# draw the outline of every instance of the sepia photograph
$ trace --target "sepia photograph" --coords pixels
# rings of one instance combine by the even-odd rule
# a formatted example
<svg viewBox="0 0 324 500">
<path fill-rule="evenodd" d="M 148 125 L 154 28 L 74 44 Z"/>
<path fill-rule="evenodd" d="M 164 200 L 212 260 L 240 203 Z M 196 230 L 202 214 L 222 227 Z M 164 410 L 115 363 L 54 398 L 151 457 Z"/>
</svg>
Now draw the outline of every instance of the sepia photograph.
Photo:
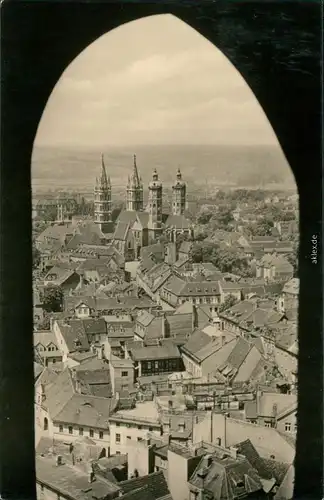
<svg viewBox="0 0 324 500">
<path fill-rule="evenodd" d="M 36 480 L 38 499 L 81 499 L 214 500 L 249 498 L 290 500 L 293 491 L 298 379 L 298 349 L 297 326 L 299 286 L 297 259 L 299 236 L 298 196 L 296 182 L 266 115 L 241 75 L 221 52 L 185 23 L 169 14 L 132 21 L 95 40 L 69 65 L 55 87 L 44 110 L 35 139 L 32 159 L 35 423 Z"/>
</svg>

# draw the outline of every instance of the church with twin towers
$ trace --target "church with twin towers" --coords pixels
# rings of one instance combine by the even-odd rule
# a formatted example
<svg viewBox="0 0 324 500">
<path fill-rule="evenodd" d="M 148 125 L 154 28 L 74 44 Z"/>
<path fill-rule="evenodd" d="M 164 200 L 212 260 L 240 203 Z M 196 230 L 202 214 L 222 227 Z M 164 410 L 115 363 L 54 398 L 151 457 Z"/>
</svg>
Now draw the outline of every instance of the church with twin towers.
<svg viewBox="0 0 324 500">
<path fill-rule="evenodd" d="M 112 221 L 112 192 L 113 188 L 110 178 L 107 173 L 103 154 L 102 156 L 100 177 L 96 179 L 94 194 L 94 214 L 95 222 L 103 234 L 111 232 L 113 227 L 113 242 L 119 251 L 123 253 L 128 260 L 139 258 L 141 248 L 158 241 L 162 234 L 170 241 L 176 241 L 178 234 L 192 235 L 192 229 L 190 223 L 184 215 L 186 207 L 186 185 L 179 167 L 175 174 L 175 178 L 172 188 L 171 213 L 163 213 L 163 184 L 156 169 L 153 170 L 152 178 L 148 185 L 148 198 L 146 206 L 144 202 L 144 187 L 138 168 L 136 154 L 133 158 L 132 172 L 128 177 L 125 193 L 125 209 L 121 211 L 116 220 Z"/>
</svg>

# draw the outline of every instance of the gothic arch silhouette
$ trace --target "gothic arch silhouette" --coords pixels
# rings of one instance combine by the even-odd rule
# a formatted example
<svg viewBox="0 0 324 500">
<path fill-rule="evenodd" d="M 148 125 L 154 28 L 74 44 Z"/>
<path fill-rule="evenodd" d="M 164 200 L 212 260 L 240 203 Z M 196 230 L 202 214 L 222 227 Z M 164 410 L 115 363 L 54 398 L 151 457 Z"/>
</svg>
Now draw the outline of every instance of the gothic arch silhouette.
<svg viewBox="0 0 324 500">
<path fill-rule="evenodd" d="M 69 2 L 6 2 L 2 7 L 2 64 L 1 205 L 2 248 L 1 285 L 2 308 L 1 312 L 2 352 L 11 353 L 2 358 L 2 396 L 5 403 L 1 429 L 2 495 L 7 498 L 35 498 L 33 412 L 32 305 L 31 282 L 30 190 L 30 162 L 33 143 L 39 120 L 52 89 L 69 63 L 94 40 L 117 26 L 136 19 L 156 14 L 171 13 L 195 29 L 221 51 L 239 71 L 262 107 L 277 137 L 297 181 L 300 197 L 301 261 L 300 277 L 301 281 L 299 327 L 299 400 L 295 498 L 322 498 L 322 492 L 322 378 L 322 285 L 320 267 L 312 266 L 308 258 L 312 234 L 321 234 L 321 80 L 320 76 L 321 2 L 217 2 L 203 3 L 184 1 L 178 3 L 164 2 L 134 4 L 131 0 L 117 3 Z M 18 482 L 13 471 L 21 473 Z M 25 256 L 23 266 L 17 264 Z"/>
</svg>

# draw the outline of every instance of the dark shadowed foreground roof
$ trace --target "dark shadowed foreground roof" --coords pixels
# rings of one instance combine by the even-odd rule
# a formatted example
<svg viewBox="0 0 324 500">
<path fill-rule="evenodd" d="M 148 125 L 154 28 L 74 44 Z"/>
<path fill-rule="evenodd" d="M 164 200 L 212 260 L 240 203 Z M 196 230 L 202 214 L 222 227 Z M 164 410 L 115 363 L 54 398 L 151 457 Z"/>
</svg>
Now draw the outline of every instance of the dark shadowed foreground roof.
<svg viewBox="0 0 324 500">
<path fill-rule="evenodd" d="M 155 498 L 152 493 L 148 486 L 144 486 L 142 487 L 131 491 L 119 497 L 122 500 L 155 500 Z"/>
<path fill-rule="evenodd" d="M 169 490 L 163 471 L 158 471 L 145 476 L 135 478 L 120 482 L 119 485 L 123 493 L 127 493 L 136 489 L 141 488 L 144 486 L 147 486 L 153 496 L 154 499 L 159 499 L 164 496 L 169 494 Z"/>
</svg>

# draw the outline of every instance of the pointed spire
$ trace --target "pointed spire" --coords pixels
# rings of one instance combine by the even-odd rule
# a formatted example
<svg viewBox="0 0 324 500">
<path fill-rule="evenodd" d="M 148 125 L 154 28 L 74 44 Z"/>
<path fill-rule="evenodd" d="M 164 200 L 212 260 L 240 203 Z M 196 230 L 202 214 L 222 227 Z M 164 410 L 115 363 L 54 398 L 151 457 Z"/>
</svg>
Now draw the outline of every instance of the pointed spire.
<svg viewBox="0 0 324 500">
<path fill-rule="evenodd" d="M 182 179 L 182 175 L 179 167 L 178 166 L 177 175 L 177 179 L 180 180 Z"/>
<path fill-rule="evenodd" d="M 138 172 L 136 158 L 136 154 L 134 154 L 133 159 L 133 173 L 132 178 L 137 188 L 140 184 L 140 180 Z"/>
<path fill-rule="evenodd" d="M 101 176 L 100 181 L 101 187 L 106 188 L 107 188 L 109 184 L 108 183 L 107 175 L 104 160 L 104 154 L 102 153 L 101 157 L 102 165 Z"/>
</svg>

